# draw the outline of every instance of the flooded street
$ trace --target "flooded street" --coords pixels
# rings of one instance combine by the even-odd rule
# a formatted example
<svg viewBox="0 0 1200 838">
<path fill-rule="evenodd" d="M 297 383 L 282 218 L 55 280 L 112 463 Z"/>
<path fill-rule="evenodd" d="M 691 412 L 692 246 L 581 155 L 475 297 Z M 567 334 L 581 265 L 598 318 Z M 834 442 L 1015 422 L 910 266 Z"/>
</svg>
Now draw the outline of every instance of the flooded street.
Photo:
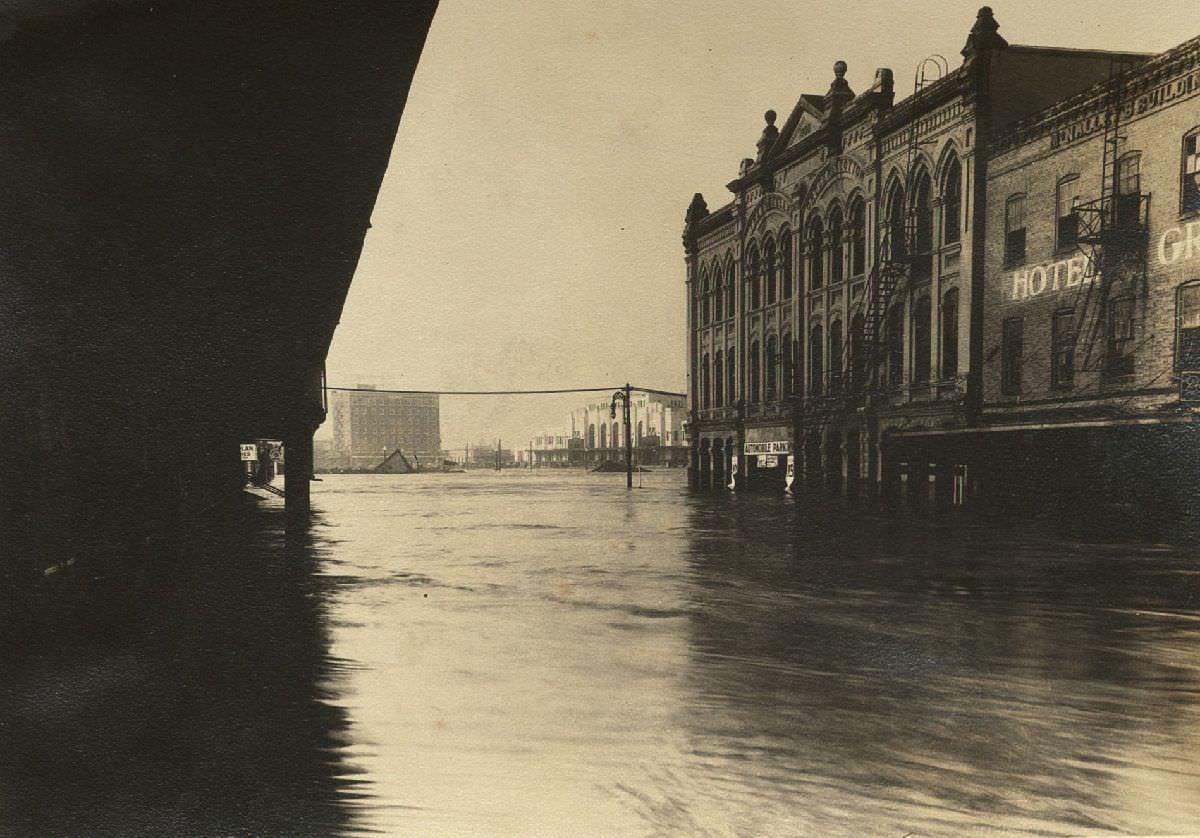
<svg viewBox="0 0 1200 838">
<path fill-rule="evenodd" d="M 484 472 L 424 476 L 327 475 L 314 486 L 315 523 L 308 537 L 283 539 L 278 501 L 255 498 L 242 511 L 245 529 L 195 533 L 163 560 L 172 580 L 142 578 L 140 590 L 76 612 L 36 655 L 8 655 L 0 735 L 0 834 L 55 834 L 656 836 L 869 835 L 889 836 L 1166 834 L 1195 832 L 1200 813 L 1200 550 L 1080 529 L 1068 536 L 1045 522 L 934 518 L 847 509 L 841 502 L 687 492 L 681 473 L 652 473 L 630 494 L 620 474 Z"/>
</svg>

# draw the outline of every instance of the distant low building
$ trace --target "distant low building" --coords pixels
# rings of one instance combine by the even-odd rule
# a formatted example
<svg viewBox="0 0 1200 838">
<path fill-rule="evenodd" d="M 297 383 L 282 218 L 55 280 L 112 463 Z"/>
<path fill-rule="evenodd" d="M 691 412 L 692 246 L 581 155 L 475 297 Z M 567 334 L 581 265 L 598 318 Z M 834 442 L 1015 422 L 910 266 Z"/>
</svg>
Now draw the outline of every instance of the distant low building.
<svg viewBox="0 0 1200 838">
<path fill-rule="evenodd" d="M 441 446 L 439 397 L 435 394 L 392 393 L 376 391 L 374 385 L 359 385 L 355 391 L 331 391 L 329 401 L 329 410 L 333 433 L 330 456 L 327 461 L 331 470 L 360 470 L 373 469 L 399 448 L 410 460 L 440 464 L 442 457 Z"/>
<path fill-rule="evenodd" d="M 573 412 L 569 429 L 548 430 L 531 439 L 523 461 L 534 467 L 594 466 L 607 461 L 623 461 L 625 440 L 621 406 L 618 405 L 615 418 L 611 415 L 611 400 L 590 404 Z M 686 398 L 633 391 L 630 414 L 630 434 L 635 462 L 641 465 L 687 465 L 687 446 L 683 426 L 686 413 Z"/>
</svg>

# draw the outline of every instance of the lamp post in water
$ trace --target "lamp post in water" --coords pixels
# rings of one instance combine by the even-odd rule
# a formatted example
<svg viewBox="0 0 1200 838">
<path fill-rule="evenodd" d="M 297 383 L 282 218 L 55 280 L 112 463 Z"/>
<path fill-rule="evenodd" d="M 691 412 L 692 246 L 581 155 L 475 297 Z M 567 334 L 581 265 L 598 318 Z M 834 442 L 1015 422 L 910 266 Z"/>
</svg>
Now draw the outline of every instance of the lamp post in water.
<svg viewBox="0 0 1200 838">
<path fill-rule="evenodd" d="M 614 392 L 610 405 L 610 418 L 616 418 L 616 403 L 619 398 L 623 403 L 624 444 L 625 448 L 626 473 L 628 490 L 633 488 L 632 472 L 632 440 L 630 423 L 631 407 L 631 386 L 628 382 L 622 389 Z"/>
</svg>

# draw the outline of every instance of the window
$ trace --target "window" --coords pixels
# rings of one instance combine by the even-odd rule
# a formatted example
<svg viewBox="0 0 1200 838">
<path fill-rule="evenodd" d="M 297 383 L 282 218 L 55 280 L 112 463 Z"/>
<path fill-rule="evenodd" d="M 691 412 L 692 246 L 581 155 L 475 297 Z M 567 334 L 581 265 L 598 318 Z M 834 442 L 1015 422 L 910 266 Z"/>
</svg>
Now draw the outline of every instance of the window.
<svg viewBox="0 0 1200 838">
<path fill-rule="evenodd" d="M 1075 209 L 1079 199 L 1079 175 L 1069 175 L 1059 181 L 1056 192 L 1056 248 L 1060 251 L 1073 249 L 1077 247 L 1079 231 L 1079 217 Z"/>
<path fill-rule="evenodd" d="M 830 279 L 831 283 L 840 283 L 844 278 L 843 237 L 843 219 L 840 211 L 834 210 L 830 218 L 830 233 L 831 265 Z"/>
<path fill-rule="evenodd" d="M 707 324 L 711 323 L 712 319 L 711 300 L 711 291 L 709 285 L 709 281 L 706 276 L 702 281 L 701 291 L 702 297 L 702 323 Z"/>
<path fill-rule="evenodd" d="M 786 300 L 791 298 L 793 290 L 792 236 L 790 230 L 784 228 L 780 234 L 780 261 L 779 268 L 782 287 L 782 299 Z"/>
<path fill-rule="evenodd" d="M 851 322 L 849 338 L 850 362 L 850 388 L 852 392 L 861 391 L 865 384 L 866 368 L 866 360 L 865 345 L 863 340 L 864 322 L 864 315 L 860 312 L 855 315 Z"/>
<path fill-rule="evenodd" d="M 913 202 L 914 221 L 913 262 L 913 276 L 919 279 L 930 277 L 932 269 L 932 231 L 931 184 L 928 173 L 923 170 L 919 174 L 915 183 Z"/>
<path fill-rule="evenodd" d="M 804 365 L 803 344 L 801 340 L 793 338 L 791 342 L 792 350 L 792 393 L 798 392 L 797 384 L 802 384 L 801 379 L 803 375 Z"/>
<path fill-rule="evenodd" d="M 817 290 L 823 286 L 824 229 L 820 218 L 813 220 L 810 226 L 808 249 L 808 267 L 810 282 L 810 290 Z"/>
<path fill-rule="evenodd" d="M 1122 379 L 1134 374 L 1134 298 L 1125 297 L 1111 300 L 1108 305 L 1108 334 L 1105 370 L 1106 376 L 1111 379 Z"/>
<path fill-rule="evenodd" d="M 1192 281 L 1177 289 L 1176 314 L 1177 325 L 1176 348 L 1176 368 L 1185 371 L 1200 371 L 1200 281 Z"/>
<path fill-rule="evenodd" d="M 913 312 L 913 339 L 914 343 L 913 374 L 913 383 L 920 385 L 929 383 L 931 376 L 932 332 L 932 305 L 930 296 L 922 296 L 915 305 Z"/>
<path fill-rule="evenodd" d="M 1001 366 L 1001 391 L 1006 395 L 1019 395 L 1021 388 L 1021 382 L 1023 347 L 1023 318 L 1016 317 L 1004 319 L 1002 329 Z"/>
<path fill-rule="evenodd" d="M 945 177 L 943 188 L 943 241 L 946 245 L 960 242 L 962 226 L 962 173 L 960 161 L 955 157 L 948 166 Z"/>
<path fill-rule="evenodd" d="M 950 289 L 943 295 L 942 310 L 942 355 L 941 374 L 943 379 L 952 379 L 958 375 L 959 306 L 959 293 L 957 289 Z"/>
<path fill-rule="evenodd" d="M 839 319 L 831 323 L 829 333 L 829 394 L 834 395 L 840 394 L 842 385 L 843 347 L 842 323 Z"/>
<path fill-rule="evenodd" d="M 725 287 L 726 295 L 726 317 L 733 318 L 736 313 L 736 293 L 735 272 L 732 262 L 728 267 L 726 275 L 726 283 Z"/>
<path fill-rule="evenodd" d="M 1051 385 L 1056 389 L 1070 389 L 1074 382 L 1075 320 L 1074 309 L 1064 309 L 1055 312 L 1052 317 L 1051 358 Z"/>
<path fill-rule="evenodd" d="M 1026 198 L 1025 194 L 1017 194 L 1009 197 L 1006 202 L 1005 213 L 1005 266 L 1011 266 L 1023 263 L 1026 257 L 1026 222 L 1025 218 Z"/>
<path fill-rule="evenodd" d="M 778 344 L 775 335 L 769 335 L 766 342 L 765 359 L 765 401 L 772 402 L 777 399 L 778 369 Z"/>
<path fill-rule="evenodd" d="M 702 410 L 710 408 L 710 360 L 709 356 L 706 352 L 702 358 L 701 381 L 701 389 L 700 398 Z"/>
<path fill-rule="evenodd" d="M 1118 162 L 1118 192 L 1116 210 L 1116 225 L 1118 229 L 1125 230 L 1135 229 L 1141 225 L 1140 211 L 1141 191 L 1140 169 L 1141 167 L 1141 152 L 1131 152 L 1122 156 Z"/>
<path fill-rule="evenodd" d="M 851 206 L 850 215 L 850 232 L 851 242 L 850 246 L 851 276 L 860 276 L 865 273 L 866 247 L 865 222 L 865 208 L 862 199 L 856 199 Z"/>
<path fill-rule="evenodd" d="M 905 223 L 905 196 L 903 190 L 897 182 L 892 188 L 887 204 L 887 235 L 888 241 L 885 251 L 890 259 L 898 261 L 906 257 L 907 249 Z"/>
<path fill-rule="evenodd" d="M 782 378 L 783 396 L 788 397 L 794 393 L 794 374 L 793 361 L 794 350 L 792 338 L 790 333 L 784 333 L 780 344 L 782 367 Z"/>
<path fill-rule="evenodd" d="M 758 341 L 754 341 L 751 346 L 749 362 L 749 401 L 752 403 L 758 403 L 760 396 L 760 347 Z"/>
<path fill-rule="evenodd" d="M 733 403 L 736 399 L 736 365 L 734 362 L 734 353 L 731 347 L 726 353 L 727 362 L 725 371 L 726 377 L 726 398 L 729 403 Z"/>
<path fill-rule="evenodd" d="M 904 308 L 902 304 L 896 304 L 890 310 L 888 316 L 887 359 L 888 385 L 892 387 L 899 387 L 903 382 L 904 338 Z"/>
<path fill-rule="evenodd" d="M 1181 170 L 1181 195 L 1182 211 L 1186 213 L 1200 212 L 1200 126 L 1185 136 L 1183 146 L 1183 158 Z"/>
<path fill-rule="evenodd" d="M 724 406 L 723 378 L 723 364 L 722 353 L 719 349 L 715 355 L 713 364 L 712 383 L 714 388 L 713 399 L 714 406 L 719 407 Z M 641 433 L 639 428 L 639 438 Z"/>
<path fill-rule="evenodd" d="M 774 241 L 768 240 L 764 249 L 765 275 L 765 295 L 767 305 L 774 304 L 777 298 L 776 253 L 776 247 Z"/>
<path fill-rule="evenodd" d="M 752 310 L 760 307 L 760 263 L 757 247 L 752 245 L 748 256 L 746 280 L 748 293 L 749 308 Z"/>
<path fill-rule="evenodd" d="M 824 350 L 823 343 L 823 331 L 821 325 L 816 325 L 810 335 L 809 354 L 810 373 L 809 378 L 809 394 L 815 396 L 822 392 L 822 363 Z"/>
<path fill-rule="evenodd" d="M 724 292 L 722 273 L 718 267 L 713 274 L 713 290 L 712 288 L 715 320 L 719 322 L 724 318 L 723 306 Z"/>
</svg>

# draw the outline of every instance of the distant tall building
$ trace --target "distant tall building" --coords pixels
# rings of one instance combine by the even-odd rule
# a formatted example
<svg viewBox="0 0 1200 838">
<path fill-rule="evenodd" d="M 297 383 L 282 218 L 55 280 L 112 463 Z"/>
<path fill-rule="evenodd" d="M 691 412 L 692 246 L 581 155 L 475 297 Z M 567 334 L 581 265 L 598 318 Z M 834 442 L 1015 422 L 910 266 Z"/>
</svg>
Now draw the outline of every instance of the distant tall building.
<svg viewBox="0 0 1200 838">
<path fill-rule="evenodd" d="M 440 463 L 441 451 L 439 397 L 434 394 L 400 394 L 375 391 L 374 385 L 360 385 L 357 391 L 332 391 L 329 400 L 329 410 L 333 425 L 332 461 L 340 468 L 371 468 L 377 465 L 398 447 L 411 459 L 414 455 L 421 460 Z"/>
</svg>

